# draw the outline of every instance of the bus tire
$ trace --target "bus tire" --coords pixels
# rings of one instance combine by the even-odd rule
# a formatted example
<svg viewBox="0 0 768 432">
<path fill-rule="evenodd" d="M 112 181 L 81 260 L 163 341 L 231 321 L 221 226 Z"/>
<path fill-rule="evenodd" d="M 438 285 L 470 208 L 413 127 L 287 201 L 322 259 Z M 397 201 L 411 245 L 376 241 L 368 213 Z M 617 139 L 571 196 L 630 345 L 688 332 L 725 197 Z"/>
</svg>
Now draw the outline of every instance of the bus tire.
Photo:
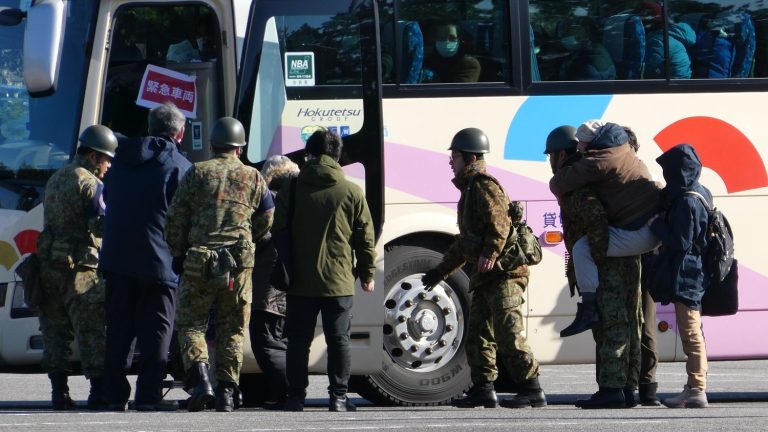
<svg viewBox="0 0 768 432">
<path fill-rule="evenodd" d="M 461 395 L 471 384 L 470 373 L 464 352 L 465 328 L 469 312 L 469 277 L 462 271 L 457 271 L 430 292 L 425 291 L 420 281 L 422 275 L 441 261 L 442 254 L 428 248 L 412 246 L 396 246 L 386 253 L 384 286 L 385 291 L 384 358 L 380 374 L 357 377 L 352 383 L 360 395 L 376 404 L 410 406 L 446 405 Z"/>
</svg>

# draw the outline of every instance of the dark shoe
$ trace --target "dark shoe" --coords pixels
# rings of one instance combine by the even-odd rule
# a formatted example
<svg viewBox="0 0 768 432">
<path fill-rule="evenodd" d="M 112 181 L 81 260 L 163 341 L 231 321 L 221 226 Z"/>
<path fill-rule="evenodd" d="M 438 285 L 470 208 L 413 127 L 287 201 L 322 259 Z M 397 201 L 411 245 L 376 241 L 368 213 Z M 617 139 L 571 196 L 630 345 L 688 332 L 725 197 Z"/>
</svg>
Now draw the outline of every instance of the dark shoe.
<svg viewBox="0 0 768 432">
<path fill-rule="evenodd" d="M 303 398 L 295 397 L 291 396 L 287 398 L 287 399 L 282 410 L 286 411 L 297 412 L 302 412 L 304 407 L 304 402 Z"/>
<path fill-rule="evenodd" d="M 215 394 L 215 408 L 217 412 L 231 412 L 235 409 L 233 397 L 234 393 L 234 383 L 222 381 L 220 381 L 217 386 Z"/>
<path fill-rule="evenodd" d="M 644 406 L 661 406 L 661 402 L 658 398 L 656 394 L 657 393 L 658 383 L 643 383 L 639 384 L 639 392 L 640 404 Z"/>
<path fill-rule="evenodd" d="M 104 379 L 103 377 L 94 377 L 90 379 L 90 393 L 87 402 L 87 410 L 102 411 L 107 409 L 109 405 L 106 394 L 106 389 Z"/>
<path fill-rule="evenodd" d="M 106 411 L 117 412 L 124 412 L 128 410 L 128 402 L 123 402 L 125 403 L 112 403 L 108 405 Z"/>
<path fill-rule="evenodd" d="M 208 374 L 208 365 L 203 362 L 196 362 L 187 372 L 192 378 L 196 384 L 187 403 L 187 410 L 191 412 L 196 412 L 204 410 L 209 402 L 214 401 L 214 395 Z"/>
<path fill-rule="evenodd" d="M 488 408 L 497 408 L 499 405 L 497 396 L 494 390 L 493 383 L 478 383 L 474 385 L 466 392 L 466 396 L 462 398 L 453 401 L 452 406 L 459 408 L 473 408 L 481 406 Z"/>
<path fill-rule="evenodd" d="M 628 408 L 633 408 L 637 406 L 638 404 L 635 396 L 635 392 L 634 388 L 630 387 L 625 387 L 623 390 L 625 402 L 625 407 Z"/>
<path fill-rule="evenodd" d="M 284 410 L 285 408 L 286 401 L 284 400 L 280 400 L 278 401 L 266 401 L 262 404 L 262 408 L 266 410 Z"/>
<path fill-rule="evenodd" d="M 576 406 L 585 409 L 600 409 L 621 408 L 625 408 L 626 404 L 623 389 L 601 388 L 588 399 L 584 400 L 577 400 Z"/>
<path fill-rule="evenodd" d="M 238 385 L 234 385 L 232 398 L 233 396 L 234 409 L 236 410 L 240 409 L 244 405 L 242 392 L 239 387 Z"/>
<path fill-rule="evenodd" d="M 63 373 L 50 373 L 48 376 L 51 382 L 51 389 L 52 387 L 51 397 L 53 409 L 58 411 L 65 410 L 71 410 L 76 407 L 76 403 L 71 398 L 69 394 L 68 381 L 67 375 Z"/>
<path fill-rule="evenodd" d="M 505 399 L 500 402 L 500 406 L 507 408 L 520 408 L 535 407 L 533 408 L 545 407 L 547 403 L 545 394 L 541 388 L 538 377 L 524 381 L 519 387 L 518 393 L 511 399 Z"/>
<path fill-rule="evenodd" d="M 585 298 L 582 303 L 578 303 L 576 317 L 572 323 L 560 332 L 560 337 L 564 338 L 578 334 L 591 329 L 598 325 L 600 322 L 596 301 L 587 301 Z"/>
<path fill-rule="evenodd" d="M 357 411 L 357 407 L 351 402 L 347 396 L 341 397 L 331 396 L 329 402 L 329 411 L 336 412 Z"/>
<path fill-rule="evenodd" d="M 144 412 L 149 411 L 161 411 L 163 412 L 176 411 L 179 409 L 179 405 L 177 401 L 172 401 L 160 400 L 159 402 L 152 404 L 135 404 L 135 410 Z"/>
</svg>

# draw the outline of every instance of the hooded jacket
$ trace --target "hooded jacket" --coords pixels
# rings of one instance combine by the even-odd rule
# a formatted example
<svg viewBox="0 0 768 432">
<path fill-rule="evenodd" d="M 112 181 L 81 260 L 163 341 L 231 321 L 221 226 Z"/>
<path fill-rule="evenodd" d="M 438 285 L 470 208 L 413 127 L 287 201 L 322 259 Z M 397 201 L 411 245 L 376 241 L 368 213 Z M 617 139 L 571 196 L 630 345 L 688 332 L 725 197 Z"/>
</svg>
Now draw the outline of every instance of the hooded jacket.
<svg viewBox="0 0 768 432">
<path fill-rule="evenodd" d="M 361 281 L 367 282 L 373 280 L 375 267 L 375 243 L 372 219 L 362 189 L 346 179 L 340 165 L 329 156 L 323 155 L 318 158 L 310 160 L 303 166 L 297 180 L 294 201 L 290 189 L 290 182 L 285 183 L 276 197 L 274 223 L 271 232 L 276 233 L 290 224 L 292 243 L 292 270 L 289 294 L 307 297 L 334 297 L 354 295 L 355 281 L 353 265 Z M 288 207 L 291 203 L 295 206 L 293 220 L 287 221 Z"/>
<path fill-rule="evenodd" d="M 172 255 L 164 237 L 165 217 L 173 196 L 182 178 L 192 164 L 178 150 L 174 141 L 167 137 L 160 136 L 156 137 L 130 138 L 118 135 L 119 144 L 111 167 L 105 177 L 105 195 L 106 212 L 103 243 L 99 267 L 101 271 L 114 273 L 150 282 L 158 282 L 177 287 L 178 278 L 171 268 Z"/>
<path fill-rule="evenodd" d="M 683 23 L 670 24 L 668 31 L 669 35 L 669 43 L 670 79 L 689 79 L 692 75 L 691 60 L 687 50 L 694 46 L 696 42 L 696 34 L 690 25 Z M 651 78 L 662 79 L 666 78 L 663 29 L 648 32 L 646 39 L 645 71 L 644 78 Z"/>
<path fill-rule="evenodd" d="M 651 231 L 663 242 L 654 266 L 651 293 L 655 300 L 664 304 L 671 302 L 681 302 L 692 309 L 698 309 L 708 281 L 703 270 L 703 252 L 707 247 L 706 233 L 708 218 L 708 211 L 698 197 L 685 193 L 692 190 L 704 196 L 709 204 L 713 205 L 712 196 L 709 190 L 698 182 L 701 172 L 701 163 L 693 147 L 687 144 L 681 144 L 672 148 L 656 159 L 661 166 L 667 183 L 662 192 L 665 215 L 654 220 L 650 227 Z"/>
<path fill-rule="evenodd" d="M 550 190 L 559 198 L 583 186 L 590 185 L 605 207 L 609 223 L 614 226 L 627 229 L 639 229 L 658 209 L 660 188 L 652 179 L 648 168 L 637 156 L 634 151 L 627 143 L 627 135 L 620 126 L 613 123 L 606 123 L 598 132 L 581 159 L 571 165 L 563 167 L 550 179 Z"/>
</svg>

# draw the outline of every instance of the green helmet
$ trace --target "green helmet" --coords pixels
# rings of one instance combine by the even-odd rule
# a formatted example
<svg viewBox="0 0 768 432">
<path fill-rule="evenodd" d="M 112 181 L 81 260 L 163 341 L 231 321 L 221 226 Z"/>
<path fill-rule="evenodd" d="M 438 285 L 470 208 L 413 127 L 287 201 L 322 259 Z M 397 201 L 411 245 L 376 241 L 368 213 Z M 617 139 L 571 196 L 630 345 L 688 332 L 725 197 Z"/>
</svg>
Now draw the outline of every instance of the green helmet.
<svg viewBox="0 0 768 432">
<path fill-rule="evenodd" d="M 111 157 L 115 157 L 115 151 L 118 145 L 117 139 L 112 130 L 105 126 L 101 125 L 93 125 L 86 128 L 79 137 L 80 147 L 88 148 Z"/>
<path fill-rule="evenodd" d="M 454 150 L 469 153 L 480 153 L 484 154 L 489 152 L 489 141 L 487 136 L 482 130 L 475 128 L 467 128 L 458 132 L 453 138 L 449 150 Z"/>
<path fill-rule="evenodd" d="M 549 134 L 546 141 L 546 145 L 544 153 L 547 154 L 563 150 L 575 150 L 579 140 L 576 137 L 576 133 L 577 129 L 575 127 L 568 125 L 563 125 L 552 130 Z"/>
<path fill-rule="evenodd" d="M 217 120 L 212 129 L 210 137 L 210 142 L 213 147 L 220 148 L 236 148 L 246 146 L 245 132 L 243 126 L 237 119 L 230 117 L 224 117 Z"/>
</svg>

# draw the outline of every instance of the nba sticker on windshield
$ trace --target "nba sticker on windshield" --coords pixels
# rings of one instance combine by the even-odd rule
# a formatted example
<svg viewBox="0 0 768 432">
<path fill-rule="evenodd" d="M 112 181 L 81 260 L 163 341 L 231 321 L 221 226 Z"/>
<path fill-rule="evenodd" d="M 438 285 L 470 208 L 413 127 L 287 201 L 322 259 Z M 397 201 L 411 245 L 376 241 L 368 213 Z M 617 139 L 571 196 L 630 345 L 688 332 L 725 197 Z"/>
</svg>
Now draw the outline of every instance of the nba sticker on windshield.
<svg viewBox="0 0 768 432">
<path fill-rule="evenodd" d="M 284 65 L 286 84 L 287 87 L 315 86 L 315 65 L 313 52 L 291 52 L 285 54 L 285 65 Z"/>
</svg>

